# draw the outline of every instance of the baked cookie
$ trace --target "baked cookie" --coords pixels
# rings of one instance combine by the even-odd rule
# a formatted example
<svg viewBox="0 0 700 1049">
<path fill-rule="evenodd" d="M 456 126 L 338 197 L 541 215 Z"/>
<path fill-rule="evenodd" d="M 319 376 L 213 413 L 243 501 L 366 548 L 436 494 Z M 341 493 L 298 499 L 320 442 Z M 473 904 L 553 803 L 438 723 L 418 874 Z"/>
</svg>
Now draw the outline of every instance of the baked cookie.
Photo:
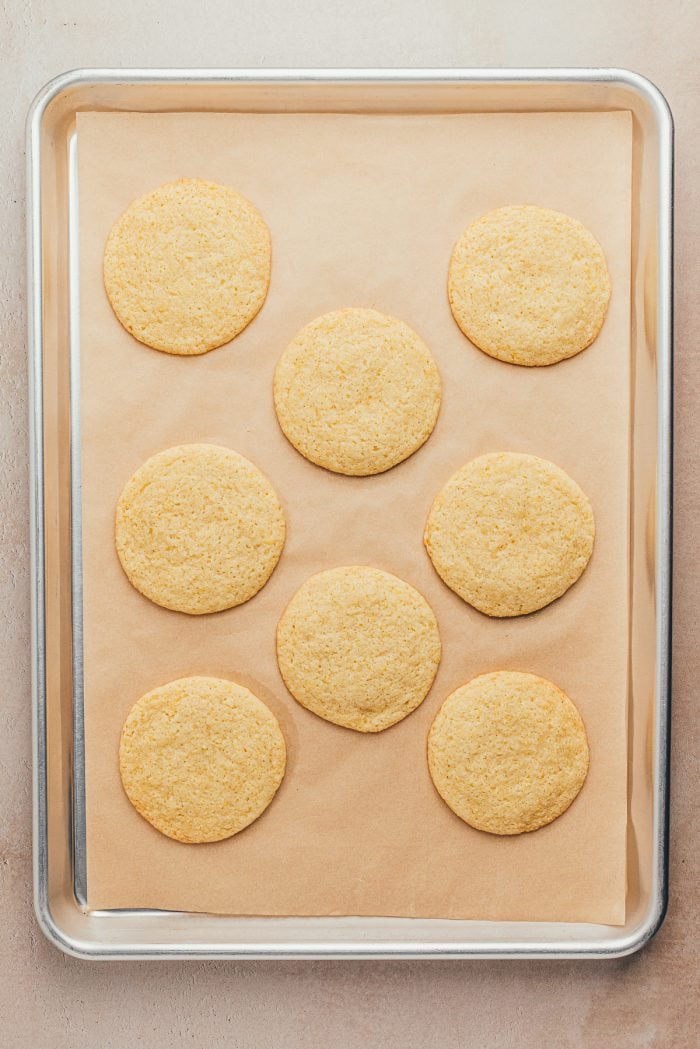
<svg viewBox="0 0 700 1049">
<path fill-rule="evenodd" d="M 540 609 L 562 595 L 582 574 L 592 554 L 595 530 L 592 508 L 581 488 L 557 465 L 532 455 L 505 452 L 486 454 L 466 464 L 453 475 L 434 500 L 427 522 L 424 542 L 435 569 L 446 584 L 468 603 L 489 616 L 513 617 Z"/>
<path fill-rule="evenodd" d="M 294 447 L 311 462 L 335 472 L 350 475 L 378 474 L 406 459 L 426 441 L 435 426 L 441 401 L 441 380 L 433 356 L 418 335 L 402 321 L 370 309 L 347 309 L 322 315 L 303 328 L 281 356 L 274 377 L 274 403 L 281 428 Z"/>
<path fill-rule="evenodd" d="M 289 691 L 300 704 L 326 720 L 362 732 L 379 732 L 407 716 L 423 701 L 432 684 L 440 661 L 441 647 L 436 618 L 422 595 L 406 582 L 382 570 L 364 566 L 348 566 L 325 571 L 308 579 L 292 598 L 279 623 L 277 633 L 277 656 L 281 674 Z"/>
<path fill-rule="evenodd" d="M 125 573 L 136 589 L 160 606 L 192 614 L 215 612 L 244 603 L 261 589 L 276 566 L 285 541 L 285 523 L 282 509 L 271 483 L 249 460 L 228 448 L 206 444 L 176 446 L 153 456 L 136 471 L 124 488 L 117 505 L 115 533 L 117 553 Z"/>
<path fill-rule="evenodd" d="M 603 325 L 612 288 L 602 248 L 587 228 L 578 221 L 560 212 L 531 205 L 505 206 L 486 214 L 467 228 L 454 247 L 449 267 L 448 288 L 450 305 L 457 324 L 470 340 L 490 356 L 515 364 L 530 366 L 548 365 L 577 354 L 592 343 Z"/>
<path fill-rule="evenodd" d="M 584 724 L 574 703 L 555 684 L 531 674 L 501 671 L 480 676 L 453 692 L 445 701 L 430 729 L 428 740 L 428 759 L 430 774 L 438 793 L 458 817 L 477 829 L 503 836 L 535 830 L 553 821 L 569 807 L 583 786 L 589 766 L 589 751 Z"/>
<path fill-rule="evenodd" d="M 107 239 L 104 258 L 104 282 L 108 298 L 119 321 L 136 339 L 155 349 L 178 355 L 199 355 L 230 341 L 250 323 L 260 309 L 268 292 L 271 264 L 271 244 L 269 231 L 259 211 L 252 203 L 231 188 L 201 179 L 183 179 L 163 185 L 132 203 L 114 224 Z"/>
<path fill-rule="evenodd" d="M 211 842 L 230 837 L 251 824 L 269 805 L 283 780 L 287 752 L 279 724 L 269 708 L 249 690 L 233 682 L 210 677 L 182 678 L 148 692 L 132 707 L 122 730 L 119 752 L 120 773 L 125 792 L 135 809 L 160 832 L 181 842 Z"/>
</svg>

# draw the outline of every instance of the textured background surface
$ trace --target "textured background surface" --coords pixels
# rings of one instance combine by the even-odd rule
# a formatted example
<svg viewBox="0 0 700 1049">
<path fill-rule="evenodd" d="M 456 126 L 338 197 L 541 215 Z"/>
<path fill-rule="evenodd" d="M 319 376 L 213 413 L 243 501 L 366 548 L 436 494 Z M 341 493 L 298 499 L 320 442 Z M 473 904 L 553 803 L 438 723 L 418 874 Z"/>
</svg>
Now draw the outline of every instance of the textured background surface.
<svg viewBox="0 0 700 1049">
<path fill-rule="evenodd" d="M 197 4 L 159 0 L 67 0 L 0 0 L 0 230 L 0 378 L 0 679 L 5 684 L 0 716 L 0 1021 L 16 1047 L 75 1049 L 227 1045 L 249 1049 L 315 1046 L 452 1047 L 594 1047 L 695 1049 L 700 1021 L 697 864 L 700 824 L 694 790 L 698 780 L 697 641 L 700 570 L 695 533 L 700 503 L 700 424 L 693 418 L 700 385 L 699 321 L 691 311 L 700 283 L 700 205 L 695 194 L 700 153 L 700 73 L 695 52 L 700 30 L 700 8 L 694 0 L 673 0 L 664 6 L 649 0 L 529 0 L 480 0 L 295 0 L 200 0 Z M 98 66 L 287 66 L 614 65 L 632 68 L 654 79 L 670 101 L 677 127 L 676 537 L 671 897 L 668 919 L 657 938 L 643 954 L 614 963 L 87 963 L 65 958 L 45 942 L 34 921 L 31 902 L 30 743 L 24 244 L 24 117 L 32 96 L 48 78 L 71 67 Z"/>
</svg>

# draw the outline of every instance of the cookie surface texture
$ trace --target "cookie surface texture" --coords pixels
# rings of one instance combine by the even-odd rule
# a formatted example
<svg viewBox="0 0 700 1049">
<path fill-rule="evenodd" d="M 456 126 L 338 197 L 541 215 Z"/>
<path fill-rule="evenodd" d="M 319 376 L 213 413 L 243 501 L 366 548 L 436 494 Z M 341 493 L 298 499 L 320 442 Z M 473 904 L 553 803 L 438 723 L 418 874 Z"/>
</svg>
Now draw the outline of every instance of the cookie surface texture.
<svg viewBox="0 0 700 1049">
<path fill-rule="evenodd" d="M 170 448 L 148 459 L 128 481 L 118 501 L 115 528 L 116 549 L 124 571 L 135 588 L 159 606 L 192 614 L 215 612 L 241 604 L 258 592 L 274 570 L 284 545 L 285 523 L 282 509 L 271 483 L 254 464 L 234 451 L 217 445 L 194 444 Z"/>
<path fill-rule="evenodd" d="M 438 494 L 429 513 L 424 540 L 429 555 L 441 579 L 467 603 L 489 616 L 508 617 L 534 612 L 555 600 L 577 581 L 589 562 L 593 549 L 595 529 L 593 513 L 588 499 L 577 483 L 555 464 L 532 455 L 508 452 L 487 454 L 473 460 L 456 472 Z"/>
<path fill-rule="evenodd" d="M 279 359 L 274 378 L 274 402 L 281 428 L 292 445 L 309 461 L 337 473 L 360 476 L 380 473 L 405 460 L 427 440 L 436 424 L 441 398 L 441 381 L 437 366 L 427 346 L 409 326 L 395 318 L 370 309 L 347 308 L 320 316 L 301 330 Z"/>
<path fill-rule="evenodd" d="M 255 205 L 231 188 L 201 179 L 184 179 L 161 186 L 132 203 L 114 224 L 107 239 L 104 258 L 104 280 L 107 296 L 118 319 L 130 334 L 147 346 L 175 355 L 199 355 L 230 341 L 248 325 L 261 308 L 269 288 L 271 264 L 271 242 L 268 227 Z"/>
<path fill-rule="evenodd" d="M 453 249 L 448 276 L 448 294 L 453 316 L 464 334 L 484 352 L 503 361 L 526 366 L 549 365 L 575 355 L 592 343 L 603 325 L 611 293 L 611 282 L 602 248 L 589 230 L 581 222 L 557 211 L 530 205 L 505 206 L 482 216 L 465 230 Z"/>
<path fill-rule="evenodd" d="M 279 788 L 285 772 L 286 747 L 279 725 L 269 708 L 250 691 L 234 682 L 210 677 L 188 677 L 154 689 L 137 701 L 125 721 L 120 741 L 119 766 L 124 790 L 135 809 L 160 832 L 181 842 L 212 842 L 227 838 L 244 829 L 263 813 Z"/>
<path fill-rule="evenodd" d="M 384 571 L 366 566 L 339 567 L 310 577 L 295 594 L 281 618 L 277 633 L 277 655 L 281 674 L 289 691 L 300 704 L 330 722 L 362 732 L 378 732 L 409 715 L 426 697 L 437 671 L 441 652 L 437 623 L 431 608 L 420 593 L 404 581 Z"/>
<path fill-rule="evenodd" d="M 584 724 L 574 703 L 554 683 L 528 673 L 497 672 L 479 676 L 449 695 L 433 722 L 428 739 L 428 765 L 433 782 L 440 796 L 459 817 L 476 829 L 500 835 L 511 835 L 535 830 L 555 820 L 569 807 L 583 786 L 589 766 L 589 750 Z"/>
</svg>

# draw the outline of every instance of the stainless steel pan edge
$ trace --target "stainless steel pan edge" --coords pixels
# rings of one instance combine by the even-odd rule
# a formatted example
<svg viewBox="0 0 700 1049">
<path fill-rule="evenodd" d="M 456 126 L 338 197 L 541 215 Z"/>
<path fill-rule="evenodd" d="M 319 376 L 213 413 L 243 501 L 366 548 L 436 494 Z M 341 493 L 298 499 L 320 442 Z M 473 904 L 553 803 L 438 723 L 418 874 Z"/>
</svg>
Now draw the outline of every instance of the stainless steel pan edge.
<svg viewBox="0 0 700 1049">
<path fill-rule="evenodd" d="M 672 498 L 672 331 L 673 125 L 668 105 L 656 86 L 637 74 L 619 69 L 439 69 L 115 70 L 78 70 L 58 76 L 41 90 L 29 111 L 27 126 L 28 234 L 28 301 L 30 516 L 34 793 L 34 899 L 38 923 L 49 940 L 66 953 L 81 958 L 409 958 L 622 957 L 642 948 L 654 935 L 664 919 L 668 894 L 668 857 Z M 49 845 L 49 772 L 47 698 L 47 615 L 44 425 L 44 252 L 42 214 L 42 130 L 47 110 L 63 93 L 96 85 L 168 85 L 400 85 L 610 85 L 632 93 L 651 115 L 658 140 L 655 297 L 654 327 L 657 425 L 655 545 L 655 693 L 651 762 L 655 785 L 652 819 L 653 856 L 647 905 L 632 928 L 573 925 L 554 939 L 547 923 L 452 922 L 402 919 L 264 919 L 197 916 L 201 934 L 192 939 L 191 916 L 164 912 L 90 912 L 78 904 L 74 892 L 70 840 L 71 798 L 66 799 L 68 843 L 61 856 L 71 870 L 53 870 Z"/>
</svg>

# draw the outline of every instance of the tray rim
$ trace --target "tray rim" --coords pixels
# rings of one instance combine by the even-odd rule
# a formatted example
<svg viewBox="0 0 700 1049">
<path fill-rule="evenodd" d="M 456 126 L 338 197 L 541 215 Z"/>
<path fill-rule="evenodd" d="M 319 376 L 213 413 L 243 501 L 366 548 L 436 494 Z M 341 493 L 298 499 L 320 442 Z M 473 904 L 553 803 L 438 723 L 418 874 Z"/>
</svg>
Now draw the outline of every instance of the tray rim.
<svg viewBox="0 0 700 1049">
<path fill-rule="evenodd" d="M 29 464 L 33 792 L 33 855 L 34 907 L 38 924 L 49 941 L 67 954 L 80 958 L 307 958 L 583 958 L 619 958 L 638 951 L 652 939 L 663 923 L 668 905 L 669 780 L 670 768 L 672 503 L 673 420 L 673 118 L 667 101 L 656 85 L 642 75 L 622 68 L 520 68 L 132 68 L 82 68 L 63 73 L 45 83 L 30 106 L 26 122 Z M 290 943 L 205 944 L 115 946 L 81 939 L 68 933 L 53 914 L 48 895 L 46 690 L 46 641 L 44 548 L 43 365 L 43 291 L 40 158 L 43 121 L 48 106 L 66 89 L 95 85 L 244 83 L 305 84 L 389 83 L 430 84 L 503 84 L 612 83 L 631 89 L 652 109 L 659 137 L 657 357 L 657 480 L 655 593 L 656 597 L 655 763 L 660 779 L 654 798 L 654 886 L 648 911 L 639 926 L 630 934 L 599 941 L 485 943 L 468 939 L 461 943 L 423 943 L 409 939 L 380 943 L 367 940 Z"/>
</svg>

